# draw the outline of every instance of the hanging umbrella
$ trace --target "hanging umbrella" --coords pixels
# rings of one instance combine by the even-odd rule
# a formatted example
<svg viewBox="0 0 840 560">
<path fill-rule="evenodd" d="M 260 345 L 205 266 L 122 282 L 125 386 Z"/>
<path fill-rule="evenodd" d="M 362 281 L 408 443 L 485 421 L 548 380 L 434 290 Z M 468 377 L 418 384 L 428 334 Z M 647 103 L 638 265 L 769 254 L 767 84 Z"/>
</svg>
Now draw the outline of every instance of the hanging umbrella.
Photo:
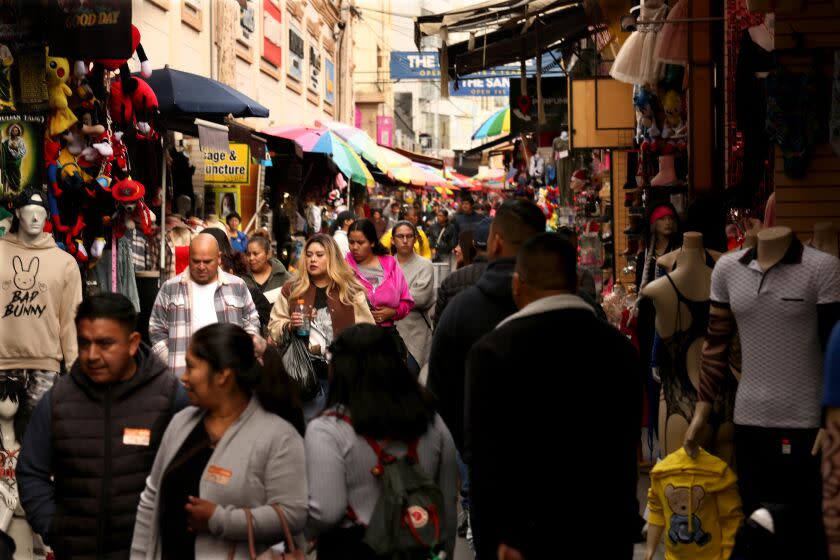
<svg viewBox="0 0 840 560">
<path fill-rule="evenodd" d="M 472 136 L 473 140 L 486 138 L 510 132 L 510 108 L 506 107 L 496 112 L 489 118 L 476 130 Z"/>
<path fill-rule="evenodd" d="M 370 172 L 352 148 L 340 138 L 329 130 L 306 127 L 286 126 L 288 127 L 271 127 L 262 131 L 264 134 L 295 141 L 305 152 L 326 154 L 331 157 L 341 172 L 353 181 L 370 188 L 374 186 L 375 182 Z"/>
<path fill-rule="evenodd" d="M 223 118 L 230 114 L 236 117 L 269 117 L 269 110 L 258 102 L 230 87 L 218 81 L 198 75 L 173 69 L 167 66 L 162 69 L 153 70 L 152 75 L 146 80 L 156 95 L 161 113 L 164 117 L 174 117 L 185 116 L 201 118 L 210 120 Z"/>
</svg>

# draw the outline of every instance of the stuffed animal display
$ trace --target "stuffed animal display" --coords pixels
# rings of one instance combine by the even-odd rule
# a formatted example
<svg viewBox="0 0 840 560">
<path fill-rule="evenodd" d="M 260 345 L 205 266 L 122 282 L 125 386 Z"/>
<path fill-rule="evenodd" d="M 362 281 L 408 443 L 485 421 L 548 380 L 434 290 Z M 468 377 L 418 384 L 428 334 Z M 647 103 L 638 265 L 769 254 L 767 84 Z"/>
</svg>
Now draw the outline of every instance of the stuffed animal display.
<svg viewBox="0 0 840 560">
<path fill-rule="evenodd" d="M 131 179 L 126 136 L 133 141 L 150 141 L 160 138 L 156 129 L 158 99 L 146 80 L 131 75 L 127 59 L 98 59 L 70 62 L 66 58 L 51 56 L 47 50 L 45 76 L 49 97 L 49 111 L 44 149 L 44 163 L 48 188 L 48 200 L 51 217 L 49 225 L 58 245 L 83 263 L 102 254 L 103 239 L 119 238 L 124 234 L 126 220 L 131 218 L 147 237 L 152 234 L 153 215 L 143 201 L 145 190 L 143 185 Z M 140 42 L 140 31 L 132 25 L 132 54 L 140 59 L 142 76 L 151 76 L 151 65 Z"/>
</svg>

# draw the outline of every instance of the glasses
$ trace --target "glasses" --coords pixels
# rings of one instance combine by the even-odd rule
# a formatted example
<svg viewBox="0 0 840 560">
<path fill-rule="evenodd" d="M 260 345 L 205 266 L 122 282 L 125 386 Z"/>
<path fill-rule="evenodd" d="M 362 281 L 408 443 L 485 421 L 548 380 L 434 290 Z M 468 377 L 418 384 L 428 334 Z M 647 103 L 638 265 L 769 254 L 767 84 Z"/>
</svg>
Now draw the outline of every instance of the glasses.
<svg viewBox="0 0 840 560">
<path fill-rule="evenodd" d="M 405 241 L 413 240 L 415 238 L 414 234 L 399 234 L 394 237 L 398 240 Z"/>
</svg>

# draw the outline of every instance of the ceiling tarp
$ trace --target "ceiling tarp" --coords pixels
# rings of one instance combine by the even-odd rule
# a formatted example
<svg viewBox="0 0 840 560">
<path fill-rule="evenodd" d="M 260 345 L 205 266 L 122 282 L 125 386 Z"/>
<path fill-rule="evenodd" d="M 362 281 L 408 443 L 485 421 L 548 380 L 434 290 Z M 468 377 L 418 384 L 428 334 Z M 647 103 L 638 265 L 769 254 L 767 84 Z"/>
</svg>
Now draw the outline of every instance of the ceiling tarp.
<svg viewBox="0 0 840 560">
<path fill-rule="evenodd" d="M 465 151 L 463 155 L 467 156 L 470 155 L 480 153 L 495 147 L 505 145 L 503 144 L 512 143 L 514 136 L 509 134 L 508 135 L 501 137 L 491 141 L 469 149 Z"/>
</svg>

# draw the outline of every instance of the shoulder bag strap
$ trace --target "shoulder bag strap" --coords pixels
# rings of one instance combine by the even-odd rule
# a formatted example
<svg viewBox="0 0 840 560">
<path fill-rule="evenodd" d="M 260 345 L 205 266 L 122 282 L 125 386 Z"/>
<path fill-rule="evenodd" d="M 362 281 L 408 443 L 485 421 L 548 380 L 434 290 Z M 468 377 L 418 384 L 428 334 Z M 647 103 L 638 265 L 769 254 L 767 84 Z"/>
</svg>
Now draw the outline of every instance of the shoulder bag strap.
<svg viewBox="0 0 840 560">
<path fill-rule="evenodd" d="M 244 512 L 246 520 L 249 551 L 249 556 L 252 560 L 256 560 L 257 556 L 256 553 L 253 523 L 253 517 L 250 508 L 242 508 Z M 233 542 L 230 546 L 227 559 L 230 560 L 234 560 L 237 542 Z"/>
</svg>

